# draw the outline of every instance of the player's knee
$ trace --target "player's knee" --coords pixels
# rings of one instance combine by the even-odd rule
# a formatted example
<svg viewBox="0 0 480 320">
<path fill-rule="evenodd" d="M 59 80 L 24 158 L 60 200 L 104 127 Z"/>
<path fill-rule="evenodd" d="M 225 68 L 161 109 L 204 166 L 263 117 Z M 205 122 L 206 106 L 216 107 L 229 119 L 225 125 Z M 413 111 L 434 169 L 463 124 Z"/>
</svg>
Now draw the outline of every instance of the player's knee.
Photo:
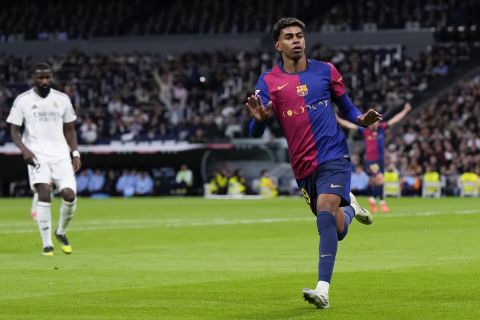
<svg viewBox="0 0 480 320">
<path fill-rule="evenodd" d="M 346 231 L 345 233 L 345 229 L 343 232 L 337 233 L 338 241 L 341 241 L 346 237 L 347 233 Z"/>
<path fill-rule="evenodd" d="M 49 185 L 47 184 L 39 184 L 35 185 L 36 192 L 38 193 L 38 201 L 43 202 L 51 202 L 51 189 Z"/>
<path fill-rule="evenodd" d="M 63 190 L 62 191 L 62 199 L 67 202 L 74 202 L 76 197 L 76 195 L 74 191 L 71 189 L 67 188 Z"/>
</svg>

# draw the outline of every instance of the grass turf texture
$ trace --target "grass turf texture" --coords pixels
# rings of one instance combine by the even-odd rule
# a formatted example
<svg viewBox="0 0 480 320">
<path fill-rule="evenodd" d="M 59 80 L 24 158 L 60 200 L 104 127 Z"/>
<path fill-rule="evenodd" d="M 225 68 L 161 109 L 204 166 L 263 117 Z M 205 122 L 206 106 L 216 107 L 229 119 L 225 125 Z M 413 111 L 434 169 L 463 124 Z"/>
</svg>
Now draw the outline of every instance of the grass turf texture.
<svg viewBox="0 0 480 320">
<path fill-rule="evenodd" d="M 54 257 L 41 256 L 40 238 L 36 225 L 29 217 L 30 199 L 0 199 L 0 319 L 289 319 L 480 319 L 480 199 L 390 199 L 392 213 L 376 214 L 374 224 L 366 227 L 353 220 L 348 237 L 340 243 L 330 295 L 330 310 L 318 310 L 302 300 L 301 288 L 314 287 L 316 283 L 318 237 L 313 216 L 301 198 L 239 201 L 170 198 L 118 199 L 101 200 L 79 199 L 78 211 L 69 233 L 74 250 L 72 255 L 63 255 L 57 242 Z M 55 198 L 52 211 L 56 227 L 59 200 Z"/>
</svg>

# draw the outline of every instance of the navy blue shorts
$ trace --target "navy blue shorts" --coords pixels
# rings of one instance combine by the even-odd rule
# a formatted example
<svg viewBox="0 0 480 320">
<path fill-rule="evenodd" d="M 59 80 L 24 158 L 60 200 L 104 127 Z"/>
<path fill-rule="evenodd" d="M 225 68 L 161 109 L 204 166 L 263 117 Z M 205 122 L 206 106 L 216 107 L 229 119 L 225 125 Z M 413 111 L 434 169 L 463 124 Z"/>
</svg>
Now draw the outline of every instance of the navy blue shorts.
<svg viewBox="0 0 480 320">
<path fill-rule="evenodd" d="M 314 215 L 316 215 L 317 197 L 321 194 L 333 194 L 338 195 L 341 199 L 340 207 L 350 205 L 350 188 L 352 165 L 350 159 L 344 158 L 327 161 L 320 165 L 313 174 L 303 179 L 297 180 L 297 184 L 307 203 L 310 207 Z"/>
<path fill-rule="evenodd" d="M 378 175 L 376 174 L 383 173 L 384 171 L 384 165 L 383 161 L 377 160 L 379 161 L 370 161 L 366 160 L 365 163 L 365 169 L 368 175 L 373 176 Z"/>
</svg>

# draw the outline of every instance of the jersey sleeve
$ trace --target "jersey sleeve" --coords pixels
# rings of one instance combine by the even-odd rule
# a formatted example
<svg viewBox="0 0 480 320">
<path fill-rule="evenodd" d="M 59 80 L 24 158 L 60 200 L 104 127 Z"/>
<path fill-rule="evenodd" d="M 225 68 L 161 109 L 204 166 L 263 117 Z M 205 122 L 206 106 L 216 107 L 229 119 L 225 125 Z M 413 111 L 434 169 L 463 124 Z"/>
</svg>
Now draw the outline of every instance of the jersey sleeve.
<svg viewBox="0 0 480 320">
<path fill-rule="evenodd" d="M 270 100 L 270 97 L 269 90 L 263 75 L 262 75 L 258 80 L 256 85 L 255 96 L 260 96 L 261 99 L 264 106 L 266 106 Z"/>
<path fill-rule="evenodd" d="M 21 104 L 18 98 L 16 99 L 15 99 L 12 107 L 6 121 L 9 123 L 19 126 L 22 126 L 24 120 L 24 116 L 20 105 Z"/>
<path fill-rule="evenodd" d="M 255 96 L 259 96 L 264 106 L 266 107 L 270 100 L 270 96 L 269 92 L 268 87 L 264 79 L 264 75 L 263 75 L 259 77 L 259 78 L 256 85 Z M 256 137 L 260 137 L 263 135 L 265 128 L 266 128 L 265 123 L 260 123 L 252 119 L 249 124 L 249 132 L 251 136 Z"/>
<path fill-rule="evenodd" d="M 71 102 L 67 95 L 65 98 L 65 102 L 66 108 L 65 112 L 63 116 L 63 122 L 66 123 L 70 123 L 76 120 L 77 118 Z"/>
<path fill-rule="evenodd" d="M 330 92 L 333 97 L 332 99 L 337 105 L 343 118 L 345 118 L 354 124 L 358 124 L 357 118 L 362 114 L 356 106 L 355 106 L 346 93 L 346 91 L 342 76 L 338 71 L 333 64 L 329 63 L 330 69 Z"/>
<path fill-rule="evenodd" d="M 331 69 L 330 76 L 330 90 L 334 97 L 335 98 L 340 97 L 346 93 L 345 85 L 343 81 L 343 78 L 339 72 L 336 68 L 332 63 L 327 63 L 329 64 Z"/>
</svg>

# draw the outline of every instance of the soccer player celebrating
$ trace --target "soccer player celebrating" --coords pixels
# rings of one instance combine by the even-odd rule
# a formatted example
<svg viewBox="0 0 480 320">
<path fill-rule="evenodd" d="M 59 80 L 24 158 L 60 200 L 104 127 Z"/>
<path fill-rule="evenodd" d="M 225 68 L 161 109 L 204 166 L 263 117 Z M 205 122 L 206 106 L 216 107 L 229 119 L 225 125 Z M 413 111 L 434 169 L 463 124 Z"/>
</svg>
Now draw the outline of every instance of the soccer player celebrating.
<svg viewBox="0 0 480 320">
<path fill-rule="evenodd" d="M 303 289 L 303 295 L 306 300 L 320 308 L 329 308 L 328 294 L 337 250 L 338 241 L 343 239 L 347 234 L 349 225 L 353 217 L 365 224 L 372 224 L 372 218 L 368 211 L 361 208 L 350 191 L 351 164 L 345 135 L 337 124 L 332 104 L 334 100 L 346 118 L 361 126 L 368 126 L 382 119 L 381 115 L 372 109 L 363 114 L 353 104 L 345 92 L 346 90 L 340 74 L 332 64 L 305 58 L 304 23 L 296 18 L 282 18 L 273 25 L 273 37 L 276 50 L 281 54 L 282 62 L 260 76 L 257 82 L 255 94 L 247 98 L 246 107 L 253 118 L 250 124 L 250 134 L 255 137 L 261 136 L 265 129 L 265 122 L 272 110 L 284 133 L 287 141 L 292 168 L 299 187 L 316 218 L 318 232 L 320 236 L 317 289 Z"/>
<path fill-rule="evenodd" d="M 51 183 L 53 182 L 59 189 L 63 200 L 60 209 L 60 216 L 55 235 L 61 245 L 62 251 L 68 254 L 72 252 L 72 248 L 66 236 L 66 230 L 76 210 L 76 182 L 74 174 L 81 166 L 80 155 L 77 149 L 77 139 L 74 124 L 76 117 L 71 101 L 67 95 L 52 88 L 53 75 L 51 67 L 45 63 L 39 63 L 34 66 L 32 75 L 34 83 L 34 87 L 16 97 L 7 120 L 11 125 L 11 137 L 21 151 L 28 168 L 30 183 L 38 194 L 38 201 L 36 207 L 36 217 L 43 244 L 43 256 L 53 256 L 53 246 L 51 232 Z M 25 126 L 22 139 L 21 125 Z M 72 158 L 69 156 L 72 149 Z"/>
<path fill-rule="evenodd" d="M 377 212 L 376 197 L 380 198 L 380 207 L 382 212 L 386 213 L 390 210 L 386 203 L 383 190 L 384 186 L 384 178 L 383 174 L 384 170 L 384 142 L 385 130 L 399 122 L 410 112 L 412 108 L 411 104 L 407 102 L 401 111 L 389 120 L 375 123 L 366 129 L 337 116 L 337 120 L 340 125 L 348 129 L 356 131 L 363 136 L 365 144 L 365 159 L 364 159 L 366 170 L 370 176 L 370 182 L 372 193 L 368 200 L 373 213 Z"/>
</svg>

